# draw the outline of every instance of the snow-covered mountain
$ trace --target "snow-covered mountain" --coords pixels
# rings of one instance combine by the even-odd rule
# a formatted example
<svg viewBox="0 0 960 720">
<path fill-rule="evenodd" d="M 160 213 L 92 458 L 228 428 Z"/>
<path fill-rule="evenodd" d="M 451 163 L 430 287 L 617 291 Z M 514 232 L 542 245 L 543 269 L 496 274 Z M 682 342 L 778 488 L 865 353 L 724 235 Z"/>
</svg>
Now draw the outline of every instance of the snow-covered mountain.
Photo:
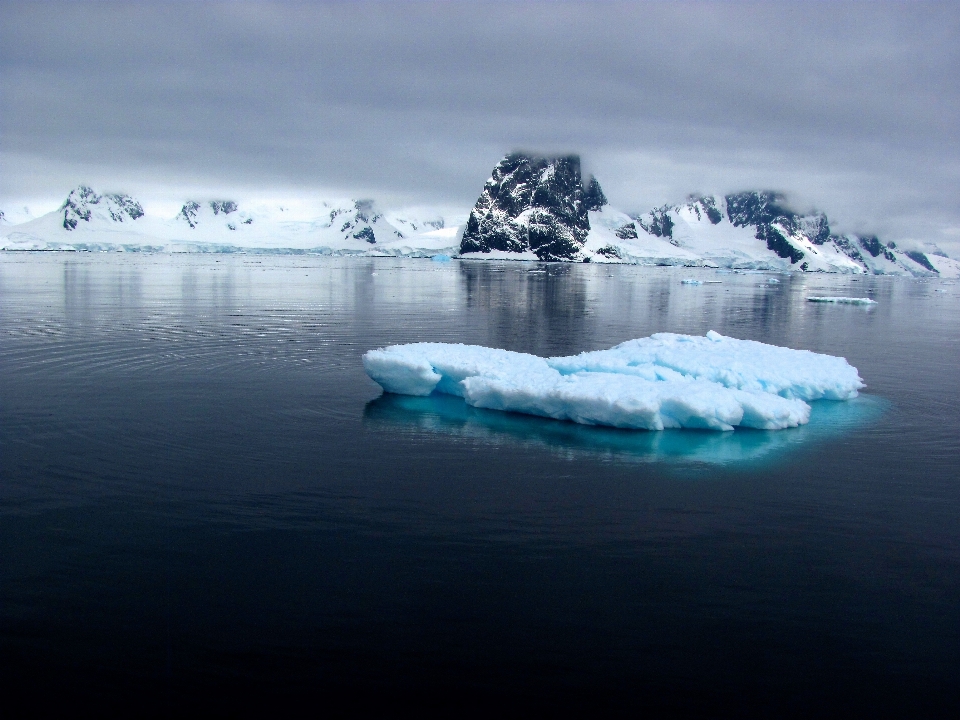
<svg viewBox="0 0 960 720">
<path fill-rule="evenodd" d="M 906 275 L 919 276 L 944 274 L 954 276 L 960 266 L 948 258 L 931 258 L 926 252 L 899 250 L 893 242 L 883 243 L 875 236 L 840 235 L 832 233 L 826 215 L 820 213 L 800 214 L 788 208 L 784 197 L 778 193 L 750 191 L 722 196 L 692 196 L 681 204 L 661 207 L 633 218 L 639 235 L 609 241 L 603 253 L 628 259 L 639 253 L 646 257 L 653 247 L 664 264 L 686 264 L 690 253 L 700 258 L 704 265 L 733 268 Z M 598 218 L 598 225 L 611 225 Z"/>
<path fill-rule="evenodd" d="M 460 249 L 461 257 L 521 258 L 665 265 L 683 265 L 768 270 L 783 270 L 960 277 L 960 264 L 942 255 L 900 250 L 891 242 L 883 244 L 875 236 L 833 235 L 827 217 L 821 213 L 802 215 L 788 208 L 784 196 L 773 192 L 745 192 L 722 196 L 692 196 L 678 205 L 666 205 L 632 217 L 610 208 L 596 178 L 591 178 L 585 191 L 581 181 L 579 157 L 544 158 L 516 153 L 505 157 L 495 168 L 469 218 Z"/>
<path fill-rule="evenodd" d="M 427 257 L 441 253 L 469 259 L 515 259 L 719 267 L 723 268 L 960 277 L 960 263 L 935 250 L 900 249 L 892 242 L 881 242 L 876 236 L 835 235 L 823 213 L 800 214 L 790 209 L 782 195 L 771 192 L 745 192 L 722 196 L 691 196 L 680 204 L 663 206 L 631 216 L 610 207 L 595 177 L 583 183 L 578 156 L 544 157 L 513 152 L 498 163 L 469 216 L 426 206 L 382 211 L 369 199 L 326 200 L 296 211 L 278 204 L 243 205 L 231 199 L 188 200 L 174 218 L 151 215 L 131 196 L 118 193 L 99 194 L 85 185 L 72 190 L 57 211 L 32 219 L 27 208 L 0 217 L 0 250 L 29 250 L 301 253 Z"/>
<path fill-rule="evenodd" d="M 605 201 L 598 182 L 592 178 L 586 191 L 582 183 L 579 156 L 549 158 L 514 152 L 505 157 L 494 169 L 469 217 L 461 242 L 460 251 L 465 254 L 495 251 L 522 255 L 531 253 L 539 260 L 583 260 L 589 257 L 582 252 L 590 228 L 588 211 L 600 209 Z"/>
<path fill-rule="evenodd" d="M 428 208 L 393 211 L 388 216 L 378 210 L 373 200 L 318 201 L 306 216 L 279 205 L 258 205 L 247 208 L 230 199 L 187 201 L 173 219 L 147 215 L 140 203 L 125 194 L 99 194 L 86 185 L 74 189 L 57 211 L 18 224 L 0 223 L 0 250 L 152 251 L 157 252 L 253 252 L 429 256 L 439 253 L 454 254 L 459 244 L 458 231 L 465 217 Z"/>
</svg>

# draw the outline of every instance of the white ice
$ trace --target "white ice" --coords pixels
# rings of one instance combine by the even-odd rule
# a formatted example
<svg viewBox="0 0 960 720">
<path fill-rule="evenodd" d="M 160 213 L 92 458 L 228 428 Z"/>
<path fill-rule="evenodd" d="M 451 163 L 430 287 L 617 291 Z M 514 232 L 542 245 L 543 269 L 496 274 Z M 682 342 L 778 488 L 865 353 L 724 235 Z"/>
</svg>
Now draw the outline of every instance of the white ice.
<svg viewBox="0 0 960 720">
<path fill-rule="evenodd" d="M 846 304 L 865 305 L 876 304 L 876 301 L 869 298 L 859 297 L 827 296 L 822 296 L 818 297 L 812 296 L 807 298 L 808 302 Z"/>
<path fill-rule="evenodd" d="M 523 353 L 462 344 L 422 343 L 395 346 L 369 351 L 363 359 L 366 372 L 388 392 L 419 396 L 439 392 L 463 397 L 471 406 L 532 414 L 586 424 L 638 429 L 691 428 L 730 430 L 737 426 L 774 430 L 806 424 L 811 410 L 805 399 L 851 399 L 863 385 L 855 369 L 842 358 L 724 337 L 712 331 L 705 338 L 664 333 L 627 342 L 607 350 L 570 357 L 545 358 Z"/>
</svg>

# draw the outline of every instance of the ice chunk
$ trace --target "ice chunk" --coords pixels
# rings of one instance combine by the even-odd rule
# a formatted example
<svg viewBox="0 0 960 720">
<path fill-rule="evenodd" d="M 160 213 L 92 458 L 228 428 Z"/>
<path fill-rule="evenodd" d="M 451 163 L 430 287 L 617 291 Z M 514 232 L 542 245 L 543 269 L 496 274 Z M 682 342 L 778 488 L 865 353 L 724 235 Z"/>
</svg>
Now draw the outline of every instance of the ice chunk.
<svg viewBox="0 0 960 720">
<path fill-rule="evenodd" d="M 398 345 L 367 352 L 362 359 L 368 374 L 388 392 L 411 395 L 428 395 L 433 391 L 462 396 L 461 381 L 472 376 L 499 378 L 547 372 L 551 370 L 544 358 L 528 354 L 479 346 L 439 343 L 416 343 L 404 345 Z"/>
<path fill-rule="evenodd" d="M 581 373 L 566 376 L 556 372 L 501 378 L 473 376 L 462 381 L 464 399 L 475 407 L 518 412 L 587 424 L 637 429 L 695 428 L 731 431 L 736 425 L 770 430 L 796 426 L 808 422 L 810 409 L 806 403 L 763 393 L 733 390 L 702 380 L 677 379 L 663 381 L 613 373 Z"/>
<path fill-rule="evenodd" d="M 692 285 L 702 285 L 703 283 L 702 281 L 695 279 L 691 279 L 690 278 L 681 280 L 681 284 Z"/>
<path fill-rule="evenodd" d="M 807 298 L 808 302 L 845 304 L 866 305 L 876 304 L 876 301 L 869 298 L 859 297 L 827 296 L 812 296 Z"/>
<path fill-rule="evenodd" d="M 666 333 L 659 333 L 646 338 L 628 341 L 608 350 L 583 353 L 577 356 L 549 359 L 550 366 L 565 374 L 589 371 L 628 374 L 649 378 L 669 379 L 671 372 L 690 378 L 703 379 L 726 387 L 773 394 L 786 398 L 797 398 L 807 401 L 820 399 L 843 400 L 853 398 L 864 385 L 856 370 L 843 358 L 722 336 L 713 330 L 703 337 Z"/>
<path fill-rule="evenodd" d="M 690 428 L 730 430 L 737 426 L 775 430 L 807 423 L 811 409 L 803 400 L 852 398 L 863 385 L 856 371 L 841 358 L 729 338 L 712 331 L 705 338 L 664 333 L 618 345 L 612 349 L 563 358 L 546 359 L 529 354 L 462 344 L 420 343 L 383 348 L 366 353 L 363 359 L 366 372 L 388 392 L 423 396 L 439 392 L 463 397 L 471 406 L 537 415 L 587 424 L 639 429 Z"/>
</svg>

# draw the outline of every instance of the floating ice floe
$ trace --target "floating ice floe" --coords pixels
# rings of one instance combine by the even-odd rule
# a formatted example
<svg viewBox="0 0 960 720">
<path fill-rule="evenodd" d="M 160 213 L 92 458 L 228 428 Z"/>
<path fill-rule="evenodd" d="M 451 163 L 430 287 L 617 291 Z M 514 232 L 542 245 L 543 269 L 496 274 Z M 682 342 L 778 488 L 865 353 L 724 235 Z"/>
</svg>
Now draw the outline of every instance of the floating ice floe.
<svg viewBox="0 0 960 720">
<path fill-rule="evenodd" d="M 712 331 L 703 337 L 663 333 L 623 343 L 611 349 L 568 357 L 546 358 L 505 350 L 459 344 L 421 343 L 393 346 L 367 352 L 362 359 L 367 373 L 388 392 L 421 396 L 437 392 L 459 396 L 474 407 L 524 413 L 587 424 L 637 429 L 692 428 L 730 430 L 737 426 L 774 430 L 801 425 L 809 421 L 810 407 L 806 401 L 821 399 L 843 400 L 853 398 L 864 385 L 856 370 L 842 358 L 726 337 Z"/>
<path fill-rule="evenodd" d="M 702 281 L 694 279 L 683 279 L 682 281 L 681 279 L 681 284 L 692 285 L 702 285 L 703 283 Z"/>
<path fill-rule="evenodd" d="M 813 296 L 806 299 L 810 302 L 843 304 L 866 305 L 876 304 L 876 301 L 869 298 L 859 297 L 825 296 L 818 297 Z"/>
</svg>

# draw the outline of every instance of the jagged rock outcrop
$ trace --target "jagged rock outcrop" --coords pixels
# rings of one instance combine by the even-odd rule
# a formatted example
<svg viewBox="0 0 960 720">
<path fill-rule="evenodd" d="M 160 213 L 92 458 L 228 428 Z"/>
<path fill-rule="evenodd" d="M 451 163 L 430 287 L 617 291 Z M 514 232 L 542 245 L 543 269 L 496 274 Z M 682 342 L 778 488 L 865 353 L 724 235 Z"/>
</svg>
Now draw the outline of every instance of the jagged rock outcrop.
<svg viewBox="0 0 960 720">
<path fill-rule="evenodd" d="M 191 229 L 196 228 L 199 222 L 199 216 L 201 205 L 194 201 L 188 201 L 183 206 L 180 212 L 177 216 L 177 219 L 181 219 L 186 221 Z"/>
<path fill-rule="evenodd" d="M 920 275 L 940 274 L 935 263 L 921 251 L 899 251 L 893 242 L 883 244 L 876 236 L 833 235 L 826 214 L 815 212 L 802 214 L 790 209 L 783 194 L 770 191 L 747 191 L 719 197 L 691 195 L 686 203 L 658 207 L 643 215 L 634 216 L 638 227 L 649 237 L 664 239 L 679 248 L 705 254 L 712 263 L 768 267 L 770 263 L 754 257 L 748 248 L 733 249 L 738 242 L 725 228 L 745 228 L 770 251 L 801 271 L 889 273 Z M 725 236 L 734 244 L 724 249 Z M 710 234 L 709 226 L 717 226 L 717 234 Z M 717 237 L 716 246 L 710 239 Z"/>
<path fill-rule="evenodd" d="M 598 182 L 593 177 L 584 190 L 579 156 L 545 157 L 513 152 L 502 159 L 494 169 L 469 217 L 461 242 L 460 253 L 488 253 L 494 250 L 519 253 L 531 251 L 541 260 L 583 260 L 582 249 L 590 228 L 588 211 L 601 208 L 607 201 Z"/>
<path fill-rule="evenodd" d="M 934 273 L 938 273 L 938 271 L 929 260 L 925 253 L 917 250 L 905 251 L 904 254 L 916 263 L 928 270 Z"/>
<path fill-rule="evenodd" d="M 728 217 L 733 225 L 739 227 L 752 226 L 756 227 L 756 238 L 765 242 L 768 248 L 783 258 L 788 258 L 793 265 L 802 260 L 805 254 L 788 240 L 788 236 L 799 232 L 804 234 L 813 244 L 823 244 L 830 236 L 829 226 L 825 216 L 820 215 L 803 222 L 798 214 L 785 207 L 785 197 L 779 193 L 750 191 L 725 196 Z M 806 232 L 807 228 L 812 229 L 814 233 L 812 237 Z"/>
<path fill-rule="evenodd" d="M 672 241 L 673 221 L 669 214 L 673 207 L 665 205 L 661 207 L 653 209 L 645 216 L 640 216 L 636 218 L 636 222 L 648 233 L 657 237 L 667 238 Z"/>
<path fill-rule="evenodd" d="M 94 216 L 116 222 L 123 222 L 127 220 L 136 220 L 144 215 L 143 207 L 139 203 L 127 194 L 109 194 L 99 195 L 88 186 L 82 185 L 71 191 L 59 211 L 63 213 L 63 229 L 70 231 L 75 230 L 80 222 L 90 222 Z"/>
<path fill-rule="evenodd" d="M 210 212 L 214 217 L 229 215 L 238 211 L 238 205 L 235 201 L 223 200 L 208 201 L 205 205 L 195 201 L 189 201 L 185 203 L 176 217 L 177 221 L 185 221 L 191 229 L 197 228 L 203 221 L 204 214 L 210 220 Z M 226 223 L 227 230 L 236 230 L 238 224 L 251 225 L 254 219 L 246 215 L 242 215 L 236 219 Z"/>
<path fill-rule="evenodd" d="M 368 199 L 355 201 L 352 208 L 343 207 L 331 209 L 330 216 L 330 223 L 334 225 L 339 224 L 340 231 L 346 237 L 364 241 L 374 245 L 377 241 L 375 226 L 380 225 L 385 225 L 383 215 L 375 211 L 373 201 Z M 402 238 L 403 234 L 398 231 L 394 230 L 396 236 Z"/>
<path fill-rule="evenodd" d="M 600 211 L 603 207 L 609 203 L 596 178 L 591 176 L 588 184 L 584 192 L 584 203 L 588 211 Z"/>
<path fill-rule="evenodd" d="M 236 202 L 230 201 L 215 201 L 210 201 L 209 205 L 215 216 L 216 215 L 222 214 L 226 215 L 237 211 L 238 207 Z"/>
<path fill-rule="evenodd" d="M 697 218 L 706 217 L 712 225 L 718 225 L 723 219 L 723 215 L 720 210 L 716 207 L 716 199 L 712 196 L 707 196 L 691 195 L 688 199 L 688 207 L 696 214 Z"/>
</svg>

